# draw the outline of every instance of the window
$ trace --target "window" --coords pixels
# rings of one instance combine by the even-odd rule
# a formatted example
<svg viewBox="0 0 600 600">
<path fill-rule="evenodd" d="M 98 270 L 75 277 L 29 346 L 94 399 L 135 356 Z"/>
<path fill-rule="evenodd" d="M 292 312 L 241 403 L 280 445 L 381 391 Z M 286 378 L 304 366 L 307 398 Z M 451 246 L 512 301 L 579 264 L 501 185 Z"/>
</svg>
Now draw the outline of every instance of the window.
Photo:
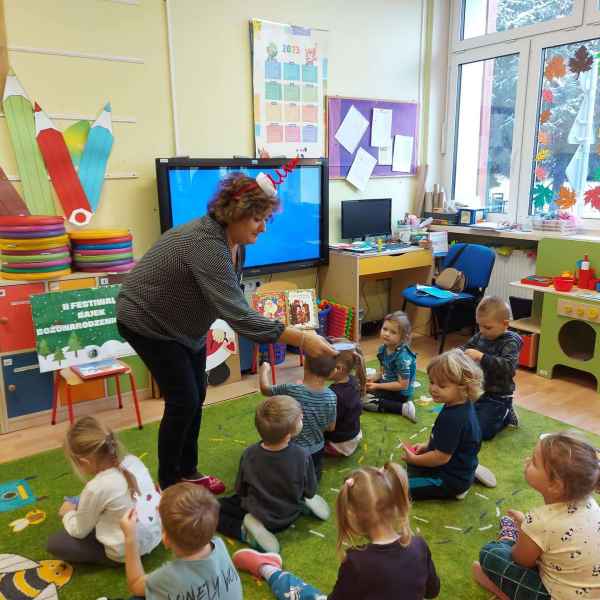
<svg viewBox="0 0 600 600">
<path fill-rule="evenodd" d="M 510 198 L 510 183 L 519 54 L 503 56 L 459 65 L 458 117 L 456 131 L 456 141 L 452 188 L 452 195 L 455 200 L 475 208 L 487 208 L 491 212 L 504 213 Z"/>
<path fill-rule="evenodd" d="M 453 20 L 460 23 L 450 44 L 445 185 L 454 201 L 473 207 L 486 208 L 491 219 L 522 222 L 538 215 L 554 218 L 579 218 L 582 229 L 600 229 L 600 29 L 592 23 L 600 23 L 600 0 L 452 0 Z M 496 43 L 501 35 L 504 43 Z"/>
<path fill-rule="evenodd" d="M 533 155 L 533 181 L 531 186 L 529 214 L 535 214 L 561 211 L 574 214 L 584 218 L 600 219 L 600 160 L 599 149 L 600 107 L 598 83 L 600 51 L 600 38 L 586 41 L 544 48 L 542 52 L 543 75 L 538 96 L 538 113 Z"/>
<path fill-rule="evenodd" d="M 462 50 L 530 36 L 581 25 L 583 21 L 584 7 L 587 19 L 590 8 L 585 6 L 585 0 L 452 0 L 452 50 Z M 596 0 L 586 0 L 595 4 Z"/>
<path fill-rule="evenodd" d="M 573 15 L 574 0 L 462 0 L 462 40 L 474 37 L 542 23 L 567 17 Z"/>
</svg>

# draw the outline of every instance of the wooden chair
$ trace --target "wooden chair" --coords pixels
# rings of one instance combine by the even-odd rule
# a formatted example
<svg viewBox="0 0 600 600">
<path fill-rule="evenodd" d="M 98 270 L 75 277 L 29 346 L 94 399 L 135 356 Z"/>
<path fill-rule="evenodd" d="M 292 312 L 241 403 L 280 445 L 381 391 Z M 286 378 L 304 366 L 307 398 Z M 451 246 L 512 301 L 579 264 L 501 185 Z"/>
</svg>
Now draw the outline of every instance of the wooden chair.
<svg viewBox="0 0 600 600">
<path fill-rule="evenodd" d="M 66 389 L 67 410 L 70 423 L 73 424 L 74 420 L 73 406 L 71 392 L 71 387 L 83 384 L 91 379 L 85 380 L 81 378 L 70 368 L 65 368 L 55 373 L 53 392 L 53 399 L 51 421 L 52 426 L 56 424 L 56 416 L 58 405 L 61 383 Z M 126 375 L 129 377 L 136 415 L 137 422 L 139 430 L 143 428 L 141 417 L 136 385 L 132 370 L 127 364 L 121 361 L 117 361 L 124 368 L 121 372 L 104 375 L 100 375 L 96 378 L 103 379 L 111 377 L 115 380 L 119 410 L 123 408 L 123 406 L 120 383 L 120 375 Z"/>
<path fill-rule="evenodd" d="M 273 281 L 260 286 L 259 290 L 265 292 L 279 292 L 298 288 L 297 284 L 289 281 Z M 268 351 L 269 361 L 271 365 L 272 384 L 276 385 L 275 348 L 274 343 L 268 343 Z M 260 352 L 260 345 L 255 343 L 253 350 L 252 365 L 251 370 L 252 374 L 257 372 L 259 354 Z M 303 366 L 304 362 L 303 353 L 300 349 L 299 358 L 299 365 Z"/>
</svg>

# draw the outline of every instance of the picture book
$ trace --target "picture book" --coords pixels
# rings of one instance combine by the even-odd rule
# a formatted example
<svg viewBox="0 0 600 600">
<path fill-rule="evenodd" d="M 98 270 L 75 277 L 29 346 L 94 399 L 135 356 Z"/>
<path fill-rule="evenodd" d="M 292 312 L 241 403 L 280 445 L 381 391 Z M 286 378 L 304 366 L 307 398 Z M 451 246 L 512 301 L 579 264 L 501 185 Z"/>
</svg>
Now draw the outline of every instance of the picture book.
<svg viewBox="0 0 600 600">
<path fill-rule="evenodd" d="M 127 367 L 116 359 L 107 359 L 100 361 L 78 365 L 74 365 L 70 368 L 82 379 L 88 379 L 106 376 L 108 375 L 122 373 L 126 371 Z"/>
<path fill-rule="evenodd" d="M 288 324 L 287 311 L 287 297 L 285 292 L 259 292 L 252 295 L 252 306 L 258 313 L 272 320 L 276 320 L 286 325 Z"/>
<path fill-rule="evenodd" d="M 297 290 L 287 290 L 289 324 L 294 327 L 301 329 L 317 329 L 319 325 L 318 320 L 318 311 L 316 303 L 316 295 L 314 289 L 301 289 Z"/>
</svg>

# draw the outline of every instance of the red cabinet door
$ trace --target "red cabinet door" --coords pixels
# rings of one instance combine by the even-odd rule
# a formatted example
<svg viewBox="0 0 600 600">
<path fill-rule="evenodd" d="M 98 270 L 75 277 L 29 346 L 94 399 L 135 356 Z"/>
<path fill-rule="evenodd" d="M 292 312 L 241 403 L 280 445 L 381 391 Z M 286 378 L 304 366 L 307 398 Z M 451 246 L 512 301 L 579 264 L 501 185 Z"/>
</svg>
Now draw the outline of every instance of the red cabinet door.
<svg viewBox="0 0 600 600">
<path fill-rule="evenodd" d="M 39 294 L 45 291 L 44 283 L 32 283 L 20 285 L 11 285 L 0 287 L 0 352 L 12 352 L 27 349 L 35 348 L 35 337 L 32 319 L 30 300 L 31 294 Z"/>
</svg>

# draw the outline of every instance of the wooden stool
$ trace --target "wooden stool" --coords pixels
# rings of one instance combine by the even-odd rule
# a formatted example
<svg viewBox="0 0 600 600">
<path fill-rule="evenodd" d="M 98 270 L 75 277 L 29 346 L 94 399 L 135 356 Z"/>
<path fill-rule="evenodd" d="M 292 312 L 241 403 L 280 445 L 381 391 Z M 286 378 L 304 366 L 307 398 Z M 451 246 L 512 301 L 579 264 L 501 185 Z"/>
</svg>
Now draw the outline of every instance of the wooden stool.
<svg viewBox="0 0 600 600">
<path fill-rule="evenodd" d="M 52 426 L 56 424 L 56 415 L 58 404 L 61 381 L 63 381 L 66 388 L 67 398 L 67 407 L 70 424 L 73 424 L 74 420 L 71 392 L 71 386 L 75 386 L 83 384 L 93 378 L 81 379 L 71 368 L 65 368 L 55 373 L 53 392 L 53 398 L 51 422 Z M 123 368 L 121 372 L 104 375 L 100 375 L 96 378 L 101 378 L 105 379 L 111 377 L 115 380 L 118 402 L 118 408 L 122 410 L 123 406 L 120 383 L 120 375 L 129 375 L 131 390 L 133 397 L 138 427 L 139 429 L 143 428 L 140 411 L 139 403 L 135 381 L 131 368 L 125 363 L 118 361 Z"/>
</svg>

